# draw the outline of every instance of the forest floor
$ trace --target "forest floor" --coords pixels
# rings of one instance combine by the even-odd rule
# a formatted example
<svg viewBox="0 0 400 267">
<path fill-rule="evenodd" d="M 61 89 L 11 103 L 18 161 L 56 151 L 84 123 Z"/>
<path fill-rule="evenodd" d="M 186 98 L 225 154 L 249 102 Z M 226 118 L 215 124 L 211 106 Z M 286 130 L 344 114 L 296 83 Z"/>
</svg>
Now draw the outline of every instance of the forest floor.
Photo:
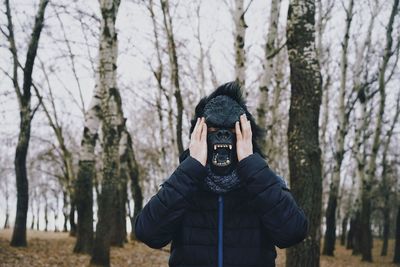
<svg viewBox="0 0 400 267">
<path fill-rule="evenodd" d="M 71 237 L 66 233 L 61 233 L 34 231 L 28 231 L 28 247 L 24 248 L 19 248 L 9 247 L 12 230 L 0 230 L 0 267 L 29 266 L 29 267 L 60 266 L 89 266 L 90 257 L 86 255 L 72 254 L 75 238 Z M 168 267 L 169 246 L 161 250 L 154 250 L 149 248 L 143 244 L 138 242 L 130 242 L 122 248 L 112 248 L 111 253 L 111 262 L 113 267 L 119 266 L 150 267 Z M 321 256 L 321 267 L 348 267 L 352 266 L 373 267 L 382 267 L 397 266 L 391 263 L 393 256 L 393 240 L 389 244 L 389 255 L 385 257 L 380 257 L 380 251 L 382 242 L 375 239 L 374 244 L 373 255 L 374 263 L 369 263 L 361 262 L 360 256 L 352 256 L 350 251 L 337 244 L 335 253 L 335 257 Z M 285 251 L 278 248 L 277 267 L 285 267 Z"/>
</svg>

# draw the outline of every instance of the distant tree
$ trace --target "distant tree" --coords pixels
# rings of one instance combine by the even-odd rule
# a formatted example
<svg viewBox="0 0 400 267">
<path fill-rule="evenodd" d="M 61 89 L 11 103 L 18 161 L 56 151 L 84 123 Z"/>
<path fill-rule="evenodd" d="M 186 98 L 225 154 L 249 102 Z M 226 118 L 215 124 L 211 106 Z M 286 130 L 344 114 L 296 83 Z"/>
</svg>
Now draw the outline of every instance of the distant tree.
<svg viewBox="0 0 400 267">
<path fill-rule="evenodd" d="M 338 119 L 338 124 L 335 139 L 335 154 L 334 158 L 335 160 L 329 194 L 328 205 L 326 211 L 326 229 L 324 239 L 323 254 L 333 256 L 334 254 L 336 238 L 336 218 L 337 206 L 341 173 L 341 167 L 345 151 L 345 139 L 348 132 L 349 116 L 349 112 L 346 108 L 347 104 L 346 101 L 346 92 L 348 88 L 346 84 L 347 78 L 348 54 L 348 48 L 350 36 L 350 29 L 353 16 L 353 12 L 354 0 L 349 0 L 347 9 L 346 10 L 346 21 L 344 35 L 342 45 L 341 58 L 340 65 L 341 71 L 338 112 L 339 110 Z"/>
<path fill-rule="evenodd" d="M 184 108 L 182 99 L 180 81 L 179 68 L 176 45 L 173 29 L 172 18 L 170 14 L 170 9 L 169 0 L 160 0 L 163 15 L 163 19 L 165 31 L 167 36 L 168 51 L 170 70 L 171 85 L 171 89 L 175 98 L 176 102 L 177 112 L 176 133 L 176 137 L 177 147 L 179 155 L 184 151 L 183 147 L 182 134 L 182 126 L 183 112 Z"/>
<path fill-rule="evenodd" d="M 14 165 L 15 167 L 17 190 L 17 203 L 15 224 L 11 241 L 11 245 L 16 247 L 27 246 L 26 231 L 29 192 L 26 161 L 30 139 L 31 129 L 31 123 L 37 108 L 31 109 L 31 97 L 32 75 L 40 37 L 44 22 L 44 14 L 49 0 L 41 0 L 38 7 L 32 32 L 29 40 L 27 53 L 24 66 L 19 61 L 17 47 L 14 32 L 14 27 L 11 13 L 10 0 L 5 0 L 8 33 L 2 31 L 8 40 L 13 62 L 13 73 L 9 76 L 12 80 L 18 101 L 20 113 L 20 123 L 18 141 L 16 149 Z M 23 79 L 22 90 L 19 84 L 18 71 L 21 67 L 23 70 Z"/>
<path fill-rule="evenodd" d="M 291 96 L 289 113 L 288 140 L 288 148 L 291 190 L 294 196 L 307 215 L 309 222 L 309 236 L 301 243 L 287 250 L 286 266 L 290 267 L 297 266 L 315 267 L 320 265 L 320 227 L 322 194 L 321 159 L 318 136 L 318 127 L 319 115 L 322 93 L 320 68 L 315 51 L 315 1 L 311 0 L 302 1 L 292 0 L 289 5 L 287 28 L 287 43 L 290 67 Z"/>
<path fill-rule="evenodd" d="M 276 45 L 277 41 L 279 18 L 280 0 L 272 0 L 271 3 L 271 8 L 269 16 L 269 24 L 268 29 L 267 40 L 264 49 L 263 67 L 263 71 L 260 82 L 259 89 L 259 97 L 257 111 L 257 118 L 259 126 L 263 129 L 268 130 L 267 127 L 267 111 L 269 111 L 269 104 L 270 92 L 271 88 L 273 88 L 272 84 L 274 68 L 274 56 L 276 55 L 277 51 Z M 271 156 L 271 151 L 267 151 L 268 148 L 266 140 L 262 140 L 261 144 L 263 151 L 268 157 L 270 160 Z M 267 134 L 268 138 L 274 138 L 273 134 Z M 273 107 L 277 109 L 276 105 Z"/>
<path fill-rule="evenodd" d="M 400 206 L 398 206 L 397 212 L 396 227 L 395 238 L 395 242 L 394 255 L 393 262 L 399 264 L 400 262 Z"/>
<path fill-rule="evenodd" d="M 361 201 L 361 213 L 360 217 L 361 227 L 361 248 L 362 260 L 372 262 L 372 241 L 371 224 L 370 220 L 372 211 L 371 203 L 372 189 L 372 183 L 376 173 L 377 157 L 381 141 L 381 135 L 386 98 L 386 93 L 385 91 L 388 80 L 386 77 L 386 73 L 389 61 L 393 54 L 393 39 L 392 34 L 395 17 L 398 13 L 399 0 L 394 0 L 388 23 L 386 29 L 386 43 L 384 53 L 379 66 L 378 77 L 378 89 L 380 98 L 376 124 L 373 135 L 372 152 L 367 163 L 367 166 L 365 178 L 362 182 Z"/>
</svg>

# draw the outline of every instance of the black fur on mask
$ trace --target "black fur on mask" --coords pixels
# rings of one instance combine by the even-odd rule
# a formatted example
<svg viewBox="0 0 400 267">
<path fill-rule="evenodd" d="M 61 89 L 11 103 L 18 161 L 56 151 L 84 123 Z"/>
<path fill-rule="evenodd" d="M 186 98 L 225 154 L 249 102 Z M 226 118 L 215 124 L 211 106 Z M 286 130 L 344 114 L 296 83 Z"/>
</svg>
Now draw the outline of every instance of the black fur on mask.
<svg viewBox="0 0 400 267">
<path fill-rule="evenodd" d="M 229 116 L 218 118 L 217 114 L 208 114 L 207 112 L 206 105 L 219 96 L 227 96 L 238 105 L 232 105 L 235 114 L 240 114 L 244 113 L 251 124 L 252 136 L 253 152 L 260 154 L 264 159 L 265 157 L 260 148 L 258 141 L 264 138 L 264 131 L 256 124 L 255 120 L 246 107 L 245 99 L 243 98 L 241 89 L 237 82 L 229 82 L 220 86 L 213 92 L 209 96 L 202 98 L 196 107 L 194 116 L 191 122 L 190 134 L 193 132 L 197 119 L 205 116 L 208 127 L 227 128 L 234 128 L 234 124 L 239 118 L 234 116 L 229 118 Z M 188 148 L 180 157 L 180 161 L 182 161 L 190 154 Z M 232 137 L 234 140 L 234 145 L 236 148 L 236 136 L 234 133 Z M 233 159 L 236 160 L 233 164 L 234 166 L 237 162 L 237 155 L 233 155 Z M 223 124 L 221 125 L 212 125 L 213 120 L 217 124 Z M 211 118 L 217 119 L 215 121 Z M 220 102 L 215 100 L 213 101 Z"/>
</svg>

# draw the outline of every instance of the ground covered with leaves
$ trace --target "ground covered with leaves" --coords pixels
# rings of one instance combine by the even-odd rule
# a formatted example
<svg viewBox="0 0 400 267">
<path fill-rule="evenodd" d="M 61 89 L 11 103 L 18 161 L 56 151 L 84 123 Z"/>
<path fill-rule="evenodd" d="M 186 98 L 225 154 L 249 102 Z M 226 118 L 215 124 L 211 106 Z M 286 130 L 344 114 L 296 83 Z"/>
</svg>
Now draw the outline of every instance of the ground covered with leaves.
<svg viewBox="0 0 400 267">
<path fill-rule="evenodd" d="M 12 234 L 12 230 L 0 230 L 0 267 L 29 266 L 89 266 L 90 257 L 86 255 L 74 254 L 72 252 L 75 240 L 66 233 L 43 232 L 37 231 L 28 231 L 29 246 L 25 248 L 14 248 L 9 246 L 9 242 Z M 161 250 L 153 250 L 138 242 L 130 242 L 122 248 L 112 248 L 111 253 L 111 258 L 112 266 L 157 267 L 168 267 L 169 247 L 164 248 Z M 382 267 L 397 266 L 391 263 L 393 256 L 393 242 L 390 242 L 389 251 L 389 255 L 385 257 L 380 256 L 381 243 L 380 240 L 375 240 L 373 253 L 374 263 L 366 263 L 361 261 L 359 256 L 352 256 L 350 252 L 338 244 L 335 253 L 335 257 L 330 257 L 322 256 L 321 261 L 321 267 L 347 267 L 351 266 L 374 267 Z M 277 267 L 285 267 L 285 250 L 278 250 Z"/>
</svg>

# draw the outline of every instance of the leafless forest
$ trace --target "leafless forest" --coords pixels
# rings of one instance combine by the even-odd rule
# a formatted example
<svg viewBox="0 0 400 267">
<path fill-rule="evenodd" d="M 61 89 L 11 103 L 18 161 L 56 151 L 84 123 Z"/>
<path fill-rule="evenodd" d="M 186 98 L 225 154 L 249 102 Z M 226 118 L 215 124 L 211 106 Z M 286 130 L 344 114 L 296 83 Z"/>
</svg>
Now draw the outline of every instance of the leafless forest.
<svg viewBox="0 0 400 267">
<path fill-rule="evenodd" d="M 2 0 L 0 6 L 0 225 L 0 266 L 111 266 L 167 266 L 169 248 L 151 250 L 138 241 L 131 230 L 135 217 L 179 164 L 179 155 L 188 147 L 190 122 L 197 102 L 223 83 L 235 80 L 241 85 L 249 109 L 266 133 L 262 148 L 267 157 L 268 165 L 285 179 L 298 203 L 304 210 L 310 222 L 309 236 L 300 244 L 278 253 L 277 266 L 394 266 L 400 264 L 400 13 L 399 0 L 225 0 L 221 1 L 127 0 L 70 1 L 62 0 Z"/>
</svg>

